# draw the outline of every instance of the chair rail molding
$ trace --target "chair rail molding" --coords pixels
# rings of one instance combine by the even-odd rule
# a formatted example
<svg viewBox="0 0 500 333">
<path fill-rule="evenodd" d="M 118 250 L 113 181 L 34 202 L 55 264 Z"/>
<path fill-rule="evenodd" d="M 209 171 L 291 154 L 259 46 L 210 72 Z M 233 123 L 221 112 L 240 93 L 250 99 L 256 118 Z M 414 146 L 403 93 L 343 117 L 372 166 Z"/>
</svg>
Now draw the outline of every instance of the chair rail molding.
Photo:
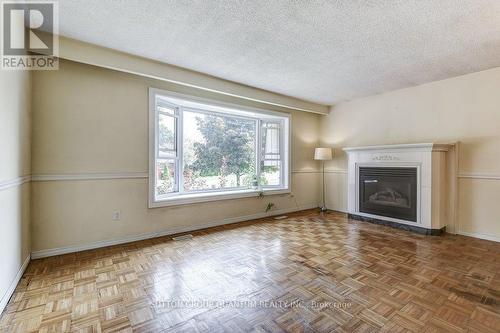
<svg viewBox="0 0 500 333">
<path fill-rule="evenodd" d="M 148 178 L 148 172 L 113 172 L 109 173 L 85 173 L 63 174 L 41 174 L 32 176 L 32 182 L 57 181 L 67 181 L 90 180 L 100 180 L 123 179 L 135 179 Z"/>
<path fill-rule="evenodd" d="M 32 175 L 30 179 L 34 182 L 57 181 L 67 181 L 90 180 L 101 180 L 124 179 L 146 179 L 150 176 L 148 172 L 110 172 L 108 173 L 82 173 L 60 174 L 38 174 Z M 309 170 L 291 170 L 292 174 L 313 173 L 321 173 L 321 170 Z M 338 173 L 345 174 L 348 172 L 345 170 L 325 170 L 325 173 Z"/>
<path fill-rule="evenodd" d="M 479 173 L 463 172 L 465 173 L 460 173 L 458 174 L 458 178 L 463 179 L 473 179 L 492 180 L 500 180 L 500 174 L 483 174 Z"/>
<path fill-rule="evenodd" d="M 13 187 L 20 186 L 23 184 L 31 181 L 31 175 L 26 175 L 24 176 L 18 177 L 10 179 L 0 181 L 0 191 L 8 189 Z"/>
</svg>

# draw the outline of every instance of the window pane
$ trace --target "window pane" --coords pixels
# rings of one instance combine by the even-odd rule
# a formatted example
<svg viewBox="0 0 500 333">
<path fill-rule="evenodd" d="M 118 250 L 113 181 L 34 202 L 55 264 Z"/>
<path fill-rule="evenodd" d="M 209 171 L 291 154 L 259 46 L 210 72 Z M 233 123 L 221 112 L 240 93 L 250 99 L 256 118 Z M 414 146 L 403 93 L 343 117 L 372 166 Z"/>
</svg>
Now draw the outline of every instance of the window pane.
<svg viewBox="0 0 500 333">
<path fill-rule="evenodd" d="M 158 129 L 159 131 L 158 135 L 159 153 L 159 157 L 165 157 L 172 154 L 175 149 L 175 138 L 176 118 L 163 114 L 159 114 L 159 125 Z"/>
<path fill-rule="evenodd" d="M 249 188 L 256 182 L 255 175 L 255 130 L 256 122 L 253 120 L 222 115 L 208 114 L 191 111 L 183 111 L 183 125 L 184 185 L 184 191 L 195 191 L 238 188 Z"/>
<path fill-rule="evenodd" d="M 176 114 L 176 110 L 174 106 L 163 101 L 159 98 L 157 98 L 156 101 L 156 105 L 158 112 L 161 112 L 166 113 L 172 115 Z"/>
<path fill-rule="evenodd" d="M 280 142 L 279 123 L 272 123 L 263 121 L 262 124 L 263 146 L 264 152 L 264 158 L 268 158 L 270 156 L 275 155 L 279 155 L 280 151 Z"/>
<path fill-rule="evenodd" d="M 157 160 L 156 165 L 156 195 L 159 196 L 170 193 L 175 191 L 175 160 Z"/>
<path fill-rule="evenodd" d="M 262 158 L 261 165 L 261 178 L 260 182 L 262 186 L 277 186 L 281 184 L 281 163 L 280 140 L 280 133 L 281 127 L 279 122 L 272 122 L 262 121 L 262 141 L 261 154 Z"/>
<path fill-rule="evenodd" d="M 261 180 L 260 182 L 262 186 L 277 186 L 281 184 L 281 161 L 277 160 L 263 160 L 261 163 Z"/>
</svg>

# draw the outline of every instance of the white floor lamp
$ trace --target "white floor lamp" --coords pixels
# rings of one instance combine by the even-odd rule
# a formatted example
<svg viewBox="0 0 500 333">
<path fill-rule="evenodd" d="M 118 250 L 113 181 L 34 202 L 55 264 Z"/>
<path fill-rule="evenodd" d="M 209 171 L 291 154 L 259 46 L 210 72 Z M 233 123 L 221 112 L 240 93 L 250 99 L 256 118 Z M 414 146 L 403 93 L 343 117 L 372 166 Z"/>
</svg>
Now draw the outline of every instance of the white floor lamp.
<svg viewBox="0 0 500 333">
<path fill-rule="evenodd" d="M 322 207 L 320 208 L 321 212 L 326 212 L 327 210 L 325 202 L 325 188 L 324 167 L 324 161 L 331 160 L 332 160 L 333 156 L 332 149 L 330 148 L 315 148 L 315 150 L 314 159 L 322 161 Z"/>
</svg>

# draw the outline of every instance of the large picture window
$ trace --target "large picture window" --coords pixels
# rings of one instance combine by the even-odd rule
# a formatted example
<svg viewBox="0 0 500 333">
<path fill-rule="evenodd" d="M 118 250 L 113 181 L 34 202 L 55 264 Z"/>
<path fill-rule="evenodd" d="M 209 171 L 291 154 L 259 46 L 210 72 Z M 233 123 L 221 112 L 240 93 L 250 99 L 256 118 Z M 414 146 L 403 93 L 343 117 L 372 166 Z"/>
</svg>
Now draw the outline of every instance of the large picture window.
<svg viewBox="0 0 500 333">
<path fill-rule="evenodd" d="M 151 207 L 258 195 L 261 191 L 273 193 L 289 192 L 289 118 L 287 114 L 258 110 L 188 97 L 151 88 L 150 93 L 150 147 L 151 151 L 150 166 L 150 205 Z"/>
</svg>

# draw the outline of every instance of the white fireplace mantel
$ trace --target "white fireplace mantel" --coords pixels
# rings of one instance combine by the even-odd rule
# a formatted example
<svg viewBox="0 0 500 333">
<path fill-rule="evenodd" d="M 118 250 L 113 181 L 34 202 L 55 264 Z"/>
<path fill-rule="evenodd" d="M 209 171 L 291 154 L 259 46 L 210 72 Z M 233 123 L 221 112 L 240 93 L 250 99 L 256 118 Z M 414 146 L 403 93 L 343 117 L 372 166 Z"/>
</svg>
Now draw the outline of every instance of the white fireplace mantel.
<svg viewBox="0 0 500 333">
<path fill-rule="evenodd" d="M 348 212 L 353 215 L 414 226 L 429 230 L 441 229 L 449 224 L 450 218 L 450 205 L 447 200 L 449 189 L 448 165 L 447 153 L 455 148 L 454 144 L 419 143 L 415 144 L 380 145 L 376 146 L 350 147 L 342 149 L 348 154 Z M 359 167 L 417 167 L 417 222 L 409 221 L 388 217 L 364 213 L 359 211 L 359 182 L 358 178 Z"/>
<path fill-rule="evenodd" d="M 385 145 L 370 146 L 352 147 L 347 147 L 342 149 L 347 152 L 360 151 L 385 151 L 383 152 L 392 151 L 427 151 L 441 151 L 446 152 L 453 148 L 455 144 L 448 144 L 426 143 L 419 143 L 415 144 L 407 144 Z"/>
</svg>

